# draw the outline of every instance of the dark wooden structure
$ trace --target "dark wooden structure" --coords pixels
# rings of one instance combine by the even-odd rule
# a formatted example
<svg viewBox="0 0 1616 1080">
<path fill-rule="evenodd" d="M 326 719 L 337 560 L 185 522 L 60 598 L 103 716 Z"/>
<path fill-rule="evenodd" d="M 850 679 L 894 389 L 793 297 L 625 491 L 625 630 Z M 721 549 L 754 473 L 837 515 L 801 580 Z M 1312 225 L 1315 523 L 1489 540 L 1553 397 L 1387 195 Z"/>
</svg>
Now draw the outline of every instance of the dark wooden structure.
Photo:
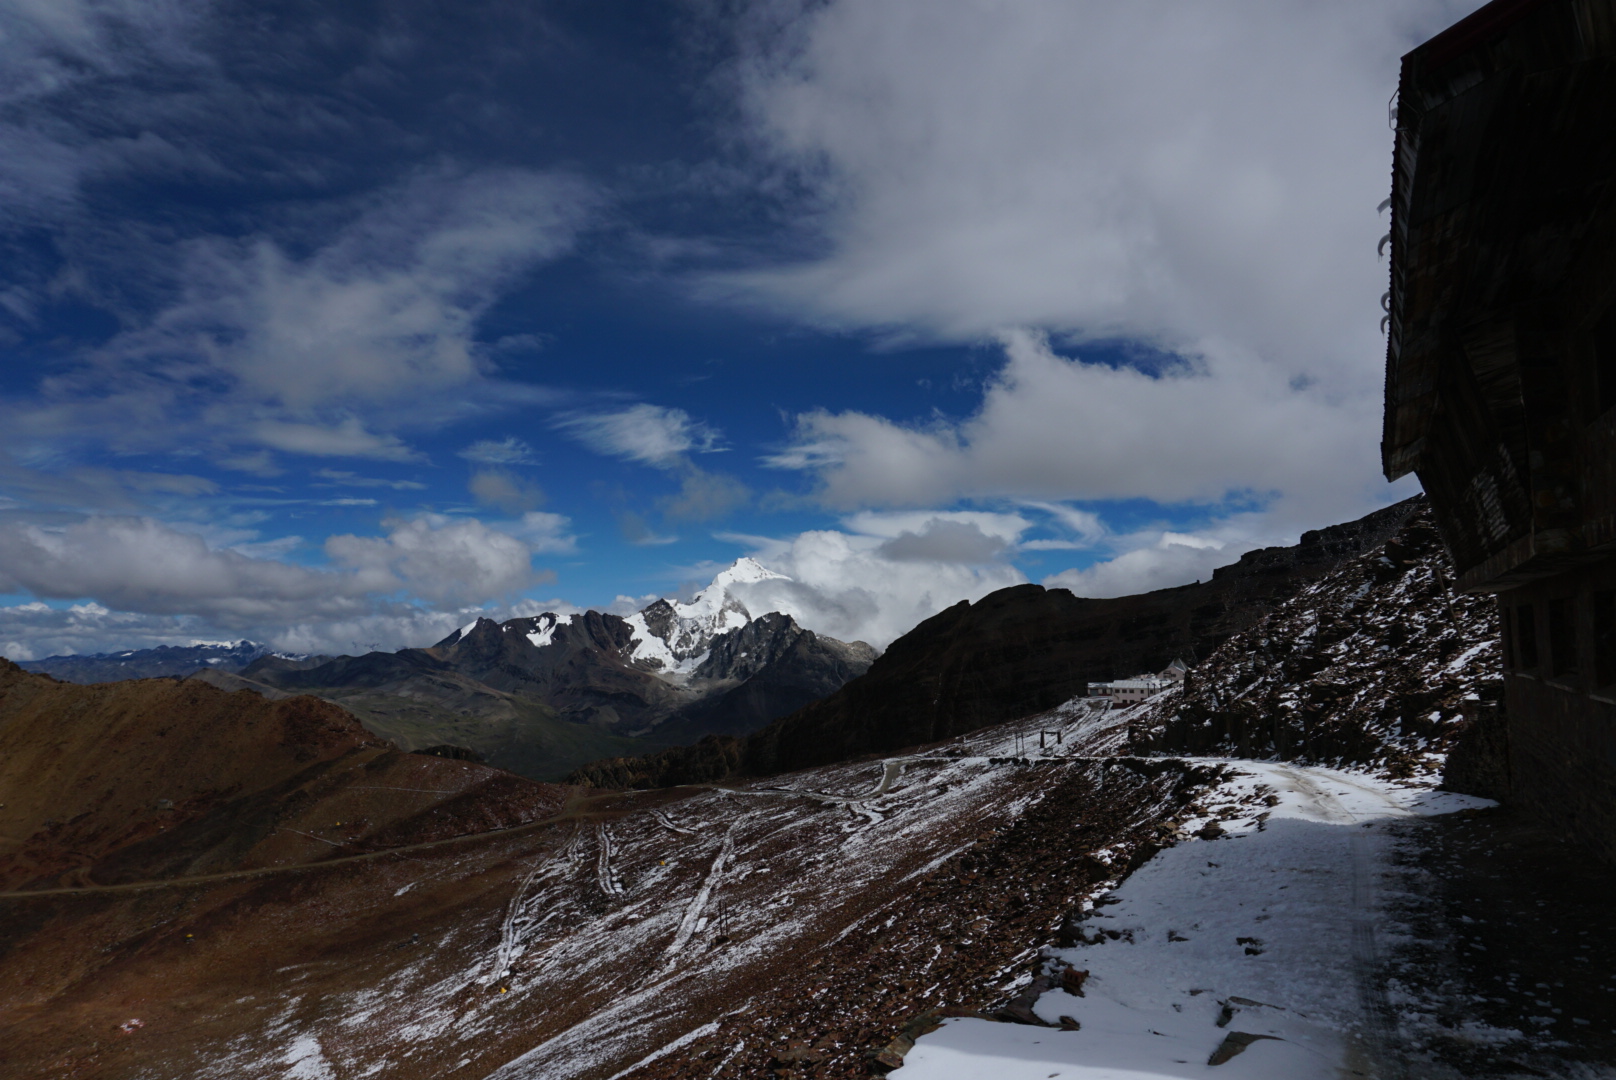
<svg viewBox="0 0 1616 1080">
<path fill-rule="evenodd" d="M 1391 239 L 1392 253 L 1383 466 L 1389 480 L 1417 471 L 1432 503 L 1465 590 L 1497 593 L 1503 618 L 1510 799 L 1560 818 L 1607 856 L 1616 857 L 1616 0 L 1495 0 L 1404 57 L 1397 103 Z"/>
</svg>

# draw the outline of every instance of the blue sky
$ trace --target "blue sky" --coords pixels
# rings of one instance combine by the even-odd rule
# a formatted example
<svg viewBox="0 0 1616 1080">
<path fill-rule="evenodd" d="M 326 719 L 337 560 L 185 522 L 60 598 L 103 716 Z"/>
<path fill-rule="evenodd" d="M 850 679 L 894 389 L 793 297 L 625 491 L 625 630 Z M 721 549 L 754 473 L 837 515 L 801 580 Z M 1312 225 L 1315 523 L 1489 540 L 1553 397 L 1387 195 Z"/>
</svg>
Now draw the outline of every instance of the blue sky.
<svg viewBox="0 0 1616 1080">
<path fill-rule="evenodd" d="M 247 636 L 306 651 L 427 644 L 476 609 L 500 616 L 574 605 L 623 609 L 694 586 L 746 553 L 798 581 L 795 615 L 816 630 L 882 644 L 941 607 L 1028 579 L 1108 596 L 1192 581 L 1248 549 L 1367 512 L 1414 490 L 1384 485 L 1376 470 L 1385 264 L 1375 256 L 1391 148 L 1385 113 L 1401 54 L 1475 5 L 1377 0 L 1348 8 L 1291 0 L 991 3 L 986 0 L 312 4 L 22 0 L 0 9 L 0 646 L 11 657 Z"/>
</svg>

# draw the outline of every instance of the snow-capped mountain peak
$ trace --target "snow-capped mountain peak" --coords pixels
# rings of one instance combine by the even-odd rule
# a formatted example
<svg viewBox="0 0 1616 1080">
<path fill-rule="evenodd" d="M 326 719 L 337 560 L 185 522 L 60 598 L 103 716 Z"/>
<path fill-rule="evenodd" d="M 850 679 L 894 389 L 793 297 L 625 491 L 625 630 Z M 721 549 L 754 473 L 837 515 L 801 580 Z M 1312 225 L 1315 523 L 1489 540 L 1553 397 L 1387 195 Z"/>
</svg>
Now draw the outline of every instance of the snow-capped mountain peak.
<svg viewBox="0 0 1616 1080">
<path fill-rule="evenodd" d="M 729 591 L 732 586 L 774 579 L 790 581 L 787 576 L 768 569 L 754 559 L 743 557 L 716 575 L 711 583 L 688 602 L 659 600 L 626 619 L 635 634 L 629 650 L 629 660 L 668 674 L 687 674 L 696 670 L 706 657 L 715 636 L 745 627 L 755 616 Z"/>
</svg>

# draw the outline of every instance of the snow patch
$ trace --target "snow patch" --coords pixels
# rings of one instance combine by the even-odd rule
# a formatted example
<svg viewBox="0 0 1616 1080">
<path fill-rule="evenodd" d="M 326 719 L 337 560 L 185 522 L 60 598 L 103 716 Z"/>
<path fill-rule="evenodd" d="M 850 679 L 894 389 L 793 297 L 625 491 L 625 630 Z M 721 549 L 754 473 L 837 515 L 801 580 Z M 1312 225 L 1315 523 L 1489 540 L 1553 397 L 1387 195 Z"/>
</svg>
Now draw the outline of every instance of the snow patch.
<svg viewBox="0 0 1616 1080">
<path fill-rule="evenodd" d="M 311 1035 L 302 1035 L 292 1041 L 282 1058 L 282 1064 L 288 1067 L 282 1075 L 287 1080 L 334 1080 L 335 1073 L 325 1056 L 319 1040 Z"/>
<path fill-rule="evenodd" d="M 537 648 L 543 648 L 551 643 L 557 627 L 570 625 L 573 619 L 571 614 L 562 615 L 546 612 L 536 617 L 535 622 L 538 628 L 526 635 L 529 642 Z"/>
</svg>

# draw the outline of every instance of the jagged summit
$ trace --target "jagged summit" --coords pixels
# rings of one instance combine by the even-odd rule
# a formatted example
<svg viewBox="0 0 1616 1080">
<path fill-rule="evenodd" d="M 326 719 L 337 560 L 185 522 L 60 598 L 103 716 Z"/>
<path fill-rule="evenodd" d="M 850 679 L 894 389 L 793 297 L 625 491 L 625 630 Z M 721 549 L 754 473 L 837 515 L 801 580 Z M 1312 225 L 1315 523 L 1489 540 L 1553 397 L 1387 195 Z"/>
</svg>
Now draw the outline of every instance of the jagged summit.
<svg viewBox="0 0 1616 1080">
<path fill-rule="evenodd" d="M 687 603 L 660 599 L 626 620 L 636 633 L 630 654 L 632 661 L 649 669 L 676 676 L 691 674 L 703 665 L 715 637 L 747 626 L 755 616 L 729 591 L 732 585 L 754 583 L 771 579 L 790 580 L 787 576 L 770 570 L 749 557 L 743 557 L 722 571 Z"/>
<path fill-rule="evenodd" d="M 631 634 L 622 658 L 640 669 L 682 682 L 705 664 L 716 638 L 748 626 L 756 617 L 776 612 L 752 612 L 731 591 L 732 586 L 772 580 L 792 580 L 749 557 L 742 557 L 720 572 L 687 602 L 660 598 L 623 620 Z M 472 635 L 483 622 L 509 629 L 519 624 L 529 643 L 540 649 L 559 644 L 566 636 L 562 628 L 572 626 L 576 615 L 549 612 L 499 625 L 483 616 L 461 627 L 432 647 L 438 649 L 454 646 Z"/>
</svg>

